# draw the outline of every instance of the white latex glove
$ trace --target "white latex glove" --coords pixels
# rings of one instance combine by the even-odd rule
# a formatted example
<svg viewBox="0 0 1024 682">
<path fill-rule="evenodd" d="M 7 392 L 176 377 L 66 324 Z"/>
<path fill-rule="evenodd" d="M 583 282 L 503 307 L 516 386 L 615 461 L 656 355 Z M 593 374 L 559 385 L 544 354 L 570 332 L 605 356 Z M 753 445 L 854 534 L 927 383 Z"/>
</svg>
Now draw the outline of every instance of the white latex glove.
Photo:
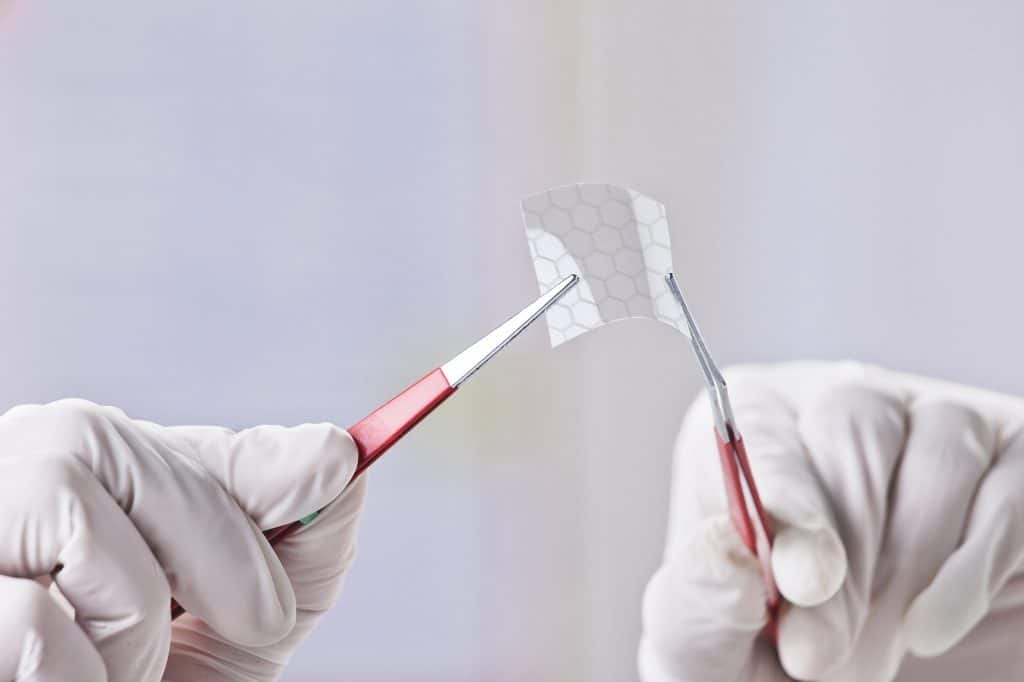
<svg viewBox="0 0 1024 682">
<path fill-rule="evenodd" d="M 354 552 L 356 524 L 365 493 L 362 480 L 331 503 L 347 484 L 356 466 L 356 447 L 346 432 L 330 425 L 255 428 L 237 433 L 212 427 L 165 427 L 130 419 L 122 411 L 76 399 L 44 405 L 16 407 L 0 418 L 0 644 L 0 680 L 148 682 L 163 679 L 175 682 L 276 680 L 292 652 L 336 598 Z M 330 503 L 318 519 L 272 550 L 260 531 L 304 516 Z M 74 611 L 73 621 L 41 584 L 50 578 Z M 168 602 L 172 595 L 190 612 L 171 626 Z"/>
<path fill-rule="evenodd" d="M 790 602 L 781 615 L 778 651 L 757 636 L 765 621 L 764 592 L 756 564 L 729 526 L 707 399 L 702 395 L 686 417 L 677 448 L 669 533 L 664 564 L 650 581 L 644 602 L 644 635 L 638 655 L 644 682 L 765 682 L 795 679 L 834 682 L 942 681 L 1019 679 L 1024 673 L 1024 660 L 1007 628 L 1024 624 L 1024 583 L 1015 580 L 1024 565 L 1024 400 L 850 363 L 804 363 L 766 367 L 741 367 L 728 372 L 732 399 L 762 497 L 778 528 L 772 563 L 782 595 Z M 923 656 L 944 655 L 934 663 L 913 659 L 900 671 L 907 651 Z"/>
</svg>

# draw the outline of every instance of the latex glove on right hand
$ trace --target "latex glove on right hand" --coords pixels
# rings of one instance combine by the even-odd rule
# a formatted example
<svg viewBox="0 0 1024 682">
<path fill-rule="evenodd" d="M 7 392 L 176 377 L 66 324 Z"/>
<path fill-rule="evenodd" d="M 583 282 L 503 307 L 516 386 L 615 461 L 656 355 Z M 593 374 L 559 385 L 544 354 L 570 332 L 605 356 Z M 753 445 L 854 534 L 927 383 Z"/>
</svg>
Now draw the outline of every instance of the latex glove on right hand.
<svg viewBox="0 0 1024 682">
<path fill-rule="evenodd" d="M 993 633 L 983 620 L 1024 624 L 1024 611 L 1015 582 L 1024 556 L 1024 507 L 1016 500 L 1024 483 L 1024 401 L 849 363 L 803 363 L 791 365 L 739 368 L 727 373 L 733 403 L 763 500 L 777 527 L 772 566 L 784 600 L 777 649 L 758 634 L 766 621 L 765 598 L 758 565 L 729 526 L 707 399 L 701 395 L 685 420 L 677 448 L 668 540 L 664 563 L 649 584 L 644 603 L 644 634 L 638 658 L 644 682 L 770 682 L 795 679 L 831 682 L 945 681 L 1018 679 L 1024 664 L 1015 644 L 993 652 Z M 908 650 L 920 655 L 945 654 L 938 665 L 912 659 L 900 670 Z"/>
</svg>

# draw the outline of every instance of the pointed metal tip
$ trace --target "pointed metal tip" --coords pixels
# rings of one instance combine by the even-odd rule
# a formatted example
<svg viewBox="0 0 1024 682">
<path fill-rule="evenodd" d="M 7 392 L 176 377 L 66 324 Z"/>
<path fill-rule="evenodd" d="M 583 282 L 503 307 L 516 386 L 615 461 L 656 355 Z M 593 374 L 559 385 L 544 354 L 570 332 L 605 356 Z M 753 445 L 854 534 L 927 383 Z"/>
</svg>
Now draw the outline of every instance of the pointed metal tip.
<svg viewBox="0 0 1024 682">
<path fill-rule="evenodd" d="M 576 274 L 571 274 L 561 280 L 538 299 L 535 303 L 543 305 L 545 310 L 558 300 L 563 294 L 580 282 L 580 276 Z"/>
<path fill-rule="evenodd" d="M 452 388 L 456 387 L 467 379 L 553 305 L 574 286 L 581 280 L 575 273 L 564 278 L 557 284 L 503 324 L 442 366 L 441 369 Z"/>
<path fill-rule="evenodd" d="M 731 406 L 729 402 L 726 382 L 708 350 L 698 326 L 686 303 L 673 273 L 669 272 L 665 276 L 666 283 L 682 310 L 687 326 L 690 331 L 690 342 L 705 380 L 712 403 L 716 426 L 723 438 L 731 438 L 729 428 L 735 429 Z"/>
</svg>

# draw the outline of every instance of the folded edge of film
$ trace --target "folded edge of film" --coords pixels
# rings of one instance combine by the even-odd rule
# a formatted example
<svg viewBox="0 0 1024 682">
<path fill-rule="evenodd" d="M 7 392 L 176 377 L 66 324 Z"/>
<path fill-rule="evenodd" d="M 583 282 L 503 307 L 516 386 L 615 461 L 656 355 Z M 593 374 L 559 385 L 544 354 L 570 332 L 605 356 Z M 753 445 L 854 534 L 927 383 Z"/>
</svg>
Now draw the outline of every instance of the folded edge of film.
<svg viewBox="0 0 1024 682">
<path fill-rule="evenodd" d="M 541 294 L 572 273 L 580 275 L 581 282 L 545 314 L 552 347 L 611 322 L 632 318 L 649 318 L 668 324 L 688 336 L 685 320 L 665 281 L 665 275 L 673 270 L 669 229 L 664 204 L 633 190 L 604 184 L 574 184 L 555 188 L 524 198 L 521 205 L 526 234 Z"/>
</svg>

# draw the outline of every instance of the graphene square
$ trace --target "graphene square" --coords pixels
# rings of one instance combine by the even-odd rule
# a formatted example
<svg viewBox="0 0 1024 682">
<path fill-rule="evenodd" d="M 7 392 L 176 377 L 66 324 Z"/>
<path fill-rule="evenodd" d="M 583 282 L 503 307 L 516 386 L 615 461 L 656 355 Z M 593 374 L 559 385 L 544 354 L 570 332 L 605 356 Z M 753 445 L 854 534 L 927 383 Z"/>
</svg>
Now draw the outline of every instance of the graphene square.
<svg viewBox="0 0 1024 682">
<path fill-rule="evenodd" d="M 663 204 L 634 190 L 603 184 L 574 184 L 555 188 L 524 198 L 521 204 L 526 233 L 540 290 L 542 295 L 567 275 L 578 274 L 582 280 L 546 313 L 550 339 L 553 347 L 605 324 L 628 318 L 648 318 L 666 323 L 688 336 L 686 322 L 664 279 L 672 269 L 671 246 L 666 212 Z"/>
</svg>

